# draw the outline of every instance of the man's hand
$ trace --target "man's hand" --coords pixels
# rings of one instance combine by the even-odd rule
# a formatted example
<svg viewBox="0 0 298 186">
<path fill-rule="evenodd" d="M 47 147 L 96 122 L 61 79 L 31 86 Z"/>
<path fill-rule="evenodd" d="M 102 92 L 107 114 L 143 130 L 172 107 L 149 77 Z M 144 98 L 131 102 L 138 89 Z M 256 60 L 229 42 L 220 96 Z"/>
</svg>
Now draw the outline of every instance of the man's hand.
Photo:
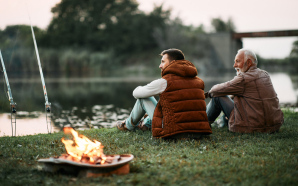
<svg viewBox="0 0 298 186">
<path fill-rule="evenodd" d="M 233 95 L 229 95 L 229 97 L 233 100 L 235 96 Z"/>
<path fill-rule="evenodd" d="M 210 98 L 209 92 L 206 92 L 204 93 L 205 99 Z"/>
</svg>

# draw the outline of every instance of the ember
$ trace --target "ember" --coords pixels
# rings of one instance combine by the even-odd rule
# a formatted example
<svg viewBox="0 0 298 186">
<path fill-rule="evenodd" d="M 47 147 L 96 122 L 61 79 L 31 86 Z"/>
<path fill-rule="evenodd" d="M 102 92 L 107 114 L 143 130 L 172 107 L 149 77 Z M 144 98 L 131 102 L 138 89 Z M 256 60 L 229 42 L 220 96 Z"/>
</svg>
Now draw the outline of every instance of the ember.
<svg viewBox="0 0 298 186">
<path fill-rule="evenodd" d="M 72 134 L 74 140 L 67 140 L 63 138 L 61 140 L 65 145 L 66 150 L 68 154 L 64 154 L 58 158 L 74 161 L 80 162 L 84 163 L 97 164 L 111 163 L 113 161 L 110 159 L 106 162 L 107 158 L 103 153 L 103 147 L 99 141 L 94 140 L 94 142 L 93 142 L 83 135 L 79 135 L 76 131 L 69 127 L 66 127 L 63 129 L 65 134 Z"/>
</svg>

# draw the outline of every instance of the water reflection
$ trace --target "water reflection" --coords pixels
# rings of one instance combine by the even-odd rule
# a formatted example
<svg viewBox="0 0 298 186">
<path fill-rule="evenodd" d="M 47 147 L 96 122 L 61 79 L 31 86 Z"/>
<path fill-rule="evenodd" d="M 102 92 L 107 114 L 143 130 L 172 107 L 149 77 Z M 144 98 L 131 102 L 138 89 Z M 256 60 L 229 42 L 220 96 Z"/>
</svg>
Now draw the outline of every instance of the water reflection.
<svg viewBox="0 0 298 186">
<path fill-rule="evenodd" d="M 280 103 L 284 104 L 288 104 L 297 103 L 297 90 L 295 91 L 293 87 L 294 87 L 291 79 L 290 76 L 284 73 L 279 73 L 275 74 L 272 74 L 271 77 L 272 82 L 278 96 Z"/>
<path fill-rule="evenodd" d="M 91 78 L 89 79 L 70 79 L 46 80 L 49 100 L 52 104 L 53 120 L 52 120 L 55 125 L 54 131 L 58 131 L 64 126 L 70 126 L 79 129 L 85 129 L 105 127 L 111 127 L 113 121 L 125 119 L 129 113 L 134 104 L 135 100 L 132 96 L 132 92 L 135 87 L 139 85 L 143 85 L 153 80 L 153 78 L 145 79 L 133 78 L 135 79 L 123 79 L 111 78 L 107 79 L 97 78 Z M 18 118 L 20 118 L 20 111 L 39 113 L 44 113 L 44 105 L 45 101 L 40 80 L 20 80 L 10 81 L 13 97 L 17 104 Z M 281 103 L 286 104 L 293 104 L 297 103 L 298 78 L 282 73 L 277 74 L 271 74 L 272 81 Z M 33 118 L 17 119 L 17 135 L 24 135 L 40 133 L 47 133 L 45 114 L 40 114 L 40 116 Z M 6 135 L 11 136 L 11 131 L 10 120 L 6 114 L 0 114 L 0 136 Z M 213 85 L 219 83 L 232 79 L 234 77 L 230 76 L 223 78 L 202 78 L 205 82 L 205 90 L 209 90 Z M 1 97 L 0 98 L 0 112 L 5 113 L 10 112 L 9 103 L 6 97 L 4 96 L 5 92 L 0 90 Z M 2 81 L 0 87 L 5 87 Z M 297 81 L 292 81 L 291 78 L 295 80 Z"/>
<path fill-rule="evenodd" d="M 46 118 L 45 114 L 42 114 L 37 117 L 31 118 L 18 118 L 16 124 L 16 136 L 31 135 L 43 133 L 48 133 L 46 122 Z M 1 122 L 0 131 L 0 136 L 12 136 L 11 122 L 10 118 L 10 114 L 6 113 L 2 113 L 4 114 L 0 114 L 0 124 Z M 52 131 L 59 131 L 60 129 L 54 126 Z"/>
</svg>

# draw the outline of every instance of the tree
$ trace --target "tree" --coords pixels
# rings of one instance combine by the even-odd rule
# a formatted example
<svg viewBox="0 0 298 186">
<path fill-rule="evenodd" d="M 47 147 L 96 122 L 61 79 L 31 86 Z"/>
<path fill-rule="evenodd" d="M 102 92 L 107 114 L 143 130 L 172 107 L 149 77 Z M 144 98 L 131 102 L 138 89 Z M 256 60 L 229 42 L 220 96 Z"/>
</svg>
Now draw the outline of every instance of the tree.
<svg viewBox="0 0 298 186">
<path fill-rule="evenodd" d="M 292 51 L 291 49 L 290 57 L 294 57 L 298 58 L 298 40 L 293 42 Z"/>
<path fill-rule="evenodd" d="M 34 45 L 31 31 L 31 27 L 27 25 L 11 25 L 13 26 L 8 26 L 2 31 L 0 31 L 0 47 L 4 60 L 7 64 L 6 68 L 10 75 L 17 76 L 24 72 L 29 72 L 32 68 L 32 64 L 36 64 L 36 57 L 34 53 Z M 38 28 L 39 27 L 34 27 L 35 36 L 37 41 L 44 35 L 44 31 Z"/>
<path fill-rule="evenodd" d="M 31 27 L 27 25 L 11 25 L 13 26 L 8 26 L 2 31 L 0 31 L 0 48 L 3 49 L 17 49 L 23 47 L 30 47 L 34 48 L 31 30 Z M 44 31 L 37 27 L 33 27 L 36 38 L 38 41 L 44 35 Z"/>
<path fill-rule="evenodd" d="M 213 18 L 211 22 L 211 26 L 212 25 L 214 30 L 216 31 L 214 32 L 233 32 L 235 31 L 235 27 L 233 22 L 232 19 L 229 18 L 227 22 L 225 22 L 220 18 Z"/>
<path fill-rule="evenodd" d="M 157 46 L 157 45 L 153 37 L 153 31 L 156 27 L 160 28 L 164 26 L 165 22 L 168 18 L 168 14 L 162 10 L 162 7 L 157 8 L 148 15 L 138 10 L 138 3 L 134 0 L 86 0 L 82 1 L 78 0 L 63 0 L 58 4 L 52 8 L 53 18 L 47 30 L 47 34 L 42 41 L 42 46 L 57 47 L 73 46 L 78 47 L 85 47 L 100 51 L 113 50 L 118 53 L 135 52 Z"/>
<path fill-rule="evenodd" d="M 290 70 L 291 73 L 296 74 L 298 73 L 298 40 L 294 41 L 293 44 L 292 49 L 290 55 L 288 59 L 291 69 Z"/>
</svg>

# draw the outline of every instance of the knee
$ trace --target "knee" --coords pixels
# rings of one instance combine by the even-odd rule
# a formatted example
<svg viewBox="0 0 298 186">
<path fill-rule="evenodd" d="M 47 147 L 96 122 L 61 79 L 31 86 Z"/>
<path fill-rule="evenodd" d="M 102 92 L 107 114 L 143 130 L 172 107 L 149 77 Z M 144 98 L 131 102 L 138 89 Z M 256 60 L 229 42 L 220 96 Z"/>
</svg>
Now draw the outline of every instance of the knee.
<svg viewBox="0 0 298 186">
<path fill-rule="evenodd" d="M 221 101 L 226 98 L 225 97 L 225 96 L 221 97 L 215 97 L 211 98 L 211 102 L 212 101 L 214 105 L 218 106 L 221 105 Z"/>
<path fill-rule="evenodd" d="M 211 98 L 212 101 L 217 105 L 219 102 L 221 97 L 215 97 Z"/>
<path fill-rule="evenodd" d="M 151 97 L 147 97 L 149 98 L 139 98 L 136 100 L 143 102 L 143 101 L 147 101 L 150 100 Z"/>
<path fill-rule="evenodd" d="M 212 101 L 218 101 L 220 97 L 214 97 L 210 99 L 214 100 Z"/>
<path fill-rule="evenodd" d="M 227 96 L 222 96 L 220 97 L 213 97 L 212 99 L 217 103 L 222 100 L 225 100 L 230 98 Z"/>
</svg>

